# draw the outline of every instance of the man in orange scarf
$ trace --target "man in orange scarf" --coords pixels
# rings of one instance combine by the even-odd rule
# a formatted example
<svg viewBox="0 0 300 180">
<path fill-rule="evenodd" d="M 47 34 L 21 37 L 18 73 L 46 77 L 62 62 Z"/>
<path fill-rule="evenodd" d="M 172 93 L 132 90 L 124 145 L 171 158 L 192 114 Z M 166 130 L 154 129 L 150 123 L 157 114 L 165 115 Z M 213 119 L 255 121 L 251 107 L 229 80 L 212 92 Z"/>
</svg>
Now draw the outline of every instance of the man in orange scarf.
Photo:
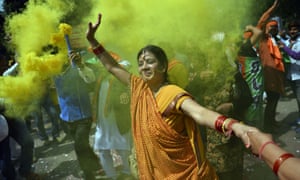
<svg viewBox="0 0 300 180">
<path fill-rule="evenodd" d="M 266 11 L 260 19 L 257 26 L 264 30 L 264 34 L 259 43 L 259 53 L 263 68 L 264 80 L 264 88 L 267 95 L 267 103 L 265 108 L 264 121 L 264 127 L 263 129 L 267 132 L 271 133 L 276 122 L 275 119 L 277 105 L 280 97 L 284 92 L 284 78 L 285 80 L 284 74 L 285 70 L 284 69 L 283 59 L 279 48 L 276 41 L 276 36 L 278 33 L 278 22 L 275 20 L 268 20 L 270 15 L 278 4 L 278 0 L 275 0 L 274 4 Z"/>
</svg>

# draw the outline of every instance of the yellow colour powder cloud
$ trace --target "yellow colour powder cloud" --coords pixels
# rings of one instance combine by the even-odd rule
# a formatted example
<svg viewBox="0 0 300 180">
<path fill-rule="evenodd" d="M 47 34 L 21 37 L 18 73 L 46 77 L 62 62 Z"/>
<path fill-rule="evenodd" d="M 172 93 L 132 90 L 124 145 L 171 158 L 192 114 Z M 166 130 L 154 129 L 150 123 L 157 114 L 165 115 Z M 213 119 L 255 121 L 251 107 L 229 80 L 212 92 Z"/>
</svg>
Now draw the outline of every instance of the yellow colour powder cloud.
<svg viewBox="0 0 300 180">
<path fill-rule="evenodd" d="M 65 23 L 78 27 L 77 32 L 77 42 L 88 48 L 82 27 L 87 28 L 88 21 L 95 22 L 100 11 L 103 15 L 102 24 L 96 35 L 106 48 L 117 53 L 124 59 L 128 59 L 136 68 L 136 53 L 142 47 L 148 44 L 158 44 L 168 42 L 190 71 L 193 68 L 193 76 L 200 78 L 199 72 L 208 70 L 213 78 L 222 72 L 223 79 L 230 75 L 232 67 L 227 61 L 225 54 L 226 49 L 231 46 L 242 33 L 240 25 L 244 23 L 248 8 L 251 1 L 245 0 L 229 0 L 223 1 L 201 0 L 133 0 L 128 1 L 118 0 L 91 0 L 87 1 L 77 0 L 30 0 L 24 12 L 8 18 L 8 26 L 6 31 L 11 35 L 13 44 L 18 55 L 18 60 L 21 65 L 21 75 L 17 77 L 0 77 L 0 98 L 6 98 L 8 104 L 25 109 L 19 115 L 32 109 L 28 107 L 37 102 L 44 91 L 44 82 L 60 72 L 62 65 L 66 62 L 67 54 L 66 46 L 62 33 L 58 31 L 60 24 Z M 59 47 L 59 53 L 54 55 L 43 51 L 43 47 L 49 44 Z"/>
<path fill-rule="evenodd" d="M 16 59 L 20 65 L 19 70 L 20 73 L 15 77 L 0 77 L 0 98 L 5 98 L 6 113 L 11 116 L 24 117 L 33 111 L 37 106 L 40 100 L 48 89 L 49 82 L 53 76 L 60 73 L 61 69 L 67 58 L 63 36 L 58 32 L 60 20 L 64 13 L 62 12 L 56 11 L 54 7 L 47 3 L 42 3 L 38 1 L 30 1 L 23 13 L 10 16 L 7 20 L 8 24 L 6 30 L 11 36 L 13 47 L 15 47 Z M 60 49 L 60 53 L 54 55 L 42 49 L 49 44 L 57 45 Z M 56 36 L 56 42 L 52 41 Z"/>
</svg>

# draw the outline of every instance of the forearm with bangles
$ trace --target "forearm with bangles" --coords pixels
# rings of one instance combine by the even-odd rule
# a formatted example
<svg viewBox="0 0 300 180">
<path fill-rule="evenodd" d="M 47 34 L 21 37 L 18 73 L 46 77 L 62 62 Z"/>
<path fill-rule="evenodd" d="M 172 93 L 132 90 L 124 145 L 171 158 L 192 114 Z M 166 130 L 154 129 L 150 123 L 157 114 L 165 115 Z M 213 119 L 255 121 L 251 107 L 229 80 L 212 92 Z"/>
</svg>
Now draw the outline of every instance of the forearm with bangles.
<svg viewBox="0 0 300 180">
<path fill-rule="evenodd" d="M 111 67 L 115 65 L 116 65 L 120 66 L 119 65 L 115 59 L 114 61 L 114 59 L 110 54 L 101 44 L 96 41 L 92 44 L 93 43 L 90 43 L 92 46 L 91 49 L 92 47 L 92 52 L 97 56 L 102 63 L 106 67 L 108 71 L 111 71 Z"/>
<path fill-rule="evenodd" d="M 238 122 L 238 121 L 231 118 L 229 118 L 223 115 L 219 115 L 221 116 L 218 116 L 215 122 L 215 128 L 218 132 L 222 133 L 226 136 L 231 136 L 232 132 L 232 126 L 233 124 Z"/>
<path fill-rule="evenodd" d="M 259 159 L 262 159 L 262 154 L 265 147 L 269 144 L 275 144 L 275 142 L 273 141 L 268 141 L 263 144 L 261 146 L 258 153 Z"/>
<path fill-rule="evenodd" d="M 261 146 L 259 150 L 259 157 L 265 161 L 272 169 L 275 175 L 279 175 L 278 174 L 280 167 L 287 159 L 295 157 L 294 156 L 294 155 L 283 150 L 279 147 L 272 141 L 268 141 L 261 145 Z"/>
<path fill-rule="evenodd" d="M 100 44 L 99 43 L 96 47 L 92 47 L 94 48 L 92 49 L 94 54 L 98 56 L 99 55 L 103 53 L 104 51 L 105 53 L 105 48 Z"/>
</svg>

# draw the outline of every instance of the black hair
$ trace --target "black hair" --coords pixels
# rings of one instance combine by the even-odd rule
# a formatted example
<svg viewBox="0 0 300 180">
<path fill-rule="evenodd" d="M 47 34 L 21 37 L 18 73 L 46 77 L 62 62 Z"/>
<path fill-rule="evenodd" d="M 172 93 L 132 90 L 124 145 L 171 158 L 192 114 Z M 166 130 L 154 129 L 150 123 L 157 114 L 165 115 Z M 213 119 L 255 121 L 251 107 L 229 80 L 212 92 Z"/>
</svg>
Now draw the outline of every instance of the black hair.
<svg viewBox="0 0 300 180">
<path fill-rule="evenodd" d="M 288 24 L 288 30 L 289 30 L 293 27 L 295 27 L 300 30 L 300 21 L 298 20 L 291 20 Z"/>
</svg>

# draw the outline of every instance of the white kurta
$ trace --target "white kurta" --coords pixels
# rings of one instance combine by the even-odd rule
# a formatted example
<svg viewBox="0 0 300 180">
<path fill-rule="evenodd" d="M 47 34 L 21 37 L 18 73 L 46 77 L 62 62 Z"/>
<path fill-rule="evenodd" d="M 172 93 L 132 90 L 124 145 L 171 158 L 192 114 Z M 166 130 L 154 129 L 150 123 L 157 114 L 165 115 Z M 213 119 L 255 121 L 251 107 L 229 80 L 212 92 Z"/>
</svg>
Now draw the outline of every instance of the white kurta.
<svg viewBox="0 0 300 180">
<path fill-rule="evenodd" d="M 109 91 L 113 90 L 113 88 L 109 88 L 109 83 L 110 83 L 108 78 L 107 78 L 103 80 L 102 81 L 100 87 L 98 99 L 98 107 L 97 112 L 98 110 L 97 123 L 95 135 L 94 149 L 96 150 L 113 149 L 126 150 L 130 150 L 131 131 L 123 135 L 121 135 L 119 131 L 116 123 L 115 114 L 116 112 L 110 108 L 109 112 L 104 112 L 105 110 L 105 106 Z"/>
</svg>

